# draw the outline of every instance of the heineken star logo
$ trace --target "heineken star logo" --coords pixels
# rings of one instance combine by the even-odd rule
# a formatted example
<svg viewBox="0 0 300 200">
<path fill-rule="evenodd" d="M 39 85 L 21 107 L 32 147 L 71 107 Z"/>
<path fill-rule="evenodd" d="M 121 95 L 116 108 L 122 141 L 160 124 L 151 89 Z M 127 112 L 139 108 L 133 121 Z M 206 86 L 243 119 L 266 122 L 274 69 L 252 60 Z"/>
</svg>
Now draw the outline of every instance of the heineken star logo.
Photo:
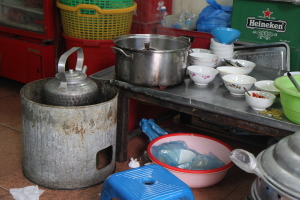
<svg viewBox="0 0 300 200">
<path fill-rule="evenodd" d="M 270 15 L 274 12 L 270 12 L 269 9 L 268 7 L 266 11 L 262 11 L 264 14 L 264 18 L 268 17 L 270 20 Z"/>
</svg>

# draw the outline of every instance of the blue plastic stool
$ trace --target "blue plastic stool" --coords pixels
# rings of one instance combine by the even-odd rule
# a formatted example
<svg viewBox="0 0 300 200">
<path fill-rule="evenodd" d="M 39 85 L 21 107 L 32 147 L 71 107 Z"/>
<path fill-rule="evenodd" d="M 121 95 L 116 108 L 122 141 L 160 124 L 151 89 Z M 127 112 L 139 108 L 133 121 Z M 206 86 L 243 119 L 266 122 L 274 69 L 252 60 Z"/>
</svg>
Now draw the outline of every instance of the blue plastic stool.
<svg viewBox="0 0 300 200">
<path fill-rule="evenodd" d="M 116 173 L 109 176 L 105 181 L 103 186 L 101 195 L 100 200 L 110 200 L 115 197 L 121 200 L 172 200 L 176 199 L 187 200 L 194 200 L 193 194 L 190 188 L 182 181 L 166 169 L 159 165 L 155 164 L 152 164 L 137 168 L 136 168 L 121 172 Z"/>
</svg>

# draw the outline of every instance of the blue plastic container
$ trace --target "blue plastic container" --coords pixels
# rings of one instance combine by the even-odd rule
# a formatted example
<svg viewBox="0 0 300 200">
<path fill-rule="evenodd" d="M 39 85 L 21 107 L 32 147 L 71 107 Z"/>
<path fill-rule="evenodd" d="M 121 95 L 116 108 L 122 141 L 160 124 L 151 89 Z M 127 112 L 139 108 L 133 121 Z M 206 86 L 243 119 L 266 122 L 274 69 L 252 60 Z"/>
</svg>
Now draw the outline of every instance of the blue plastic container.
<svg viewBox="0 0 300 200">
<path fill-rule="evenodd" d="M 217 27 L 212 29 L 211 33 L 220 43 L 225 44 L 231 44 L 237 40 L 241 33 L 239 30 L 231 28 L 225 27 Z"/>
</svg>

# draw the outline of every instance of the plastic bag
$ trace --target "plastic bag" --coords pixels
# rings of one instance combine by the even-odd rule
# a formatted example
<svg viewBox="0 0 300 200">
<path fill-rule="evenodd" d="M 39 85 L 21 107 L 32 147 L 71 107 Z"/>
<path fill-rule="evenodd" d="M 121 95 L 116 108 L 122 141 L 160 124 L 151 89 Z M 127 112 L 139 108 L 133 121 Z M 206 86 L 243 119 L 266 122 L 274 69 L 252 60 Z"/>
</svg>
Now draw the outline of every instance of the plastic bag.
<svg viewBox="0 0 300 200">
<path fill-rule="evenodd" d="M 161 144 L 157 146 L 152 146 L 152 152 L 153 156 L 162 162 L 171 166 L 180 168 L 184 169 L 195 170 L 204 170 L 215 169 L 224 166 L 226 164 L 211 152 L 206 155 L 198 152 L 194 150 L 188 148 L 188 147 L 184 141 L 178 140 L 180 141 L 174 141 Z"/>
<path fill-rule="evenodd" d="M 232 6 L 223 6 L 219 4 L 214 0 L 207 0 L 207 3 L 210 4 L 210 5 L 203 9 L 199 15 L 199 17 L 197 21 L 197 31 L 204 32 L 208 32 L 210 33 L 212 28 L 219 27 L 230 27 L 231 23 L 232 10 Z"/>
<path fill-rule="evenodd" d="M 147 135 L 150 140 L 150 141 L 160 136 L 168 134 L 168 132 L 163 129 L 156 124 L 155 124 L 153 119 L 149 119 L 149 120 L 143 118 L 139 123 L 142 129 L 142 133 L 143 132 Z"/>
</svg>

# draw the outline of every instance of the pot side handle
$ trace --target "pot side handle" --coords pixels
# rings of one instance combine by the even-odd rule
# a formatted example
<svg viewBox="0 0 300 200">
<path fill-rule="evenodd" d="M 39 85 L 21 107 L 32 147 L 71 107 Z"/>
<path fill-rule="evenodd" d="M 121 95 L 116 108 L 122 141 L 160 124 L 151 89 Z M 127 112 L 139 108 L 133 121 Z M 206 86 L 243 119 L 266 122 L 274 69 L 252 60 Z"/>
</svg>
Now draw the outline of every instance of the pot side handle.
<svg viewBox="0 0 300 200">
<path fill-rule="evenodd" d="M 121 49 L 117 47 L 110 47 L 111 49 L 114 53 L 118 53 L 119 52 L 120 53 L 127 58 L 132 59 L 133 59 L 133 54 L 127 54 Z"/>
<path fill-rule="evenodd" d="M 246 172 L 255 174 L 260 177 L 263 178 L 262 174 L 257 164 L 257 160 L 253 154 L 245 150 L 241 149 L 236 149 L 232 151 L 231 152 L 229 158 L 240 168 Z"/>
<path fill-rule="evenodd" d="M 193 40 L 194 38 L 190 36 L 179 36 L 179 38 L 187 40 L 189 42 L 193 42 Z"/>
</svg>

